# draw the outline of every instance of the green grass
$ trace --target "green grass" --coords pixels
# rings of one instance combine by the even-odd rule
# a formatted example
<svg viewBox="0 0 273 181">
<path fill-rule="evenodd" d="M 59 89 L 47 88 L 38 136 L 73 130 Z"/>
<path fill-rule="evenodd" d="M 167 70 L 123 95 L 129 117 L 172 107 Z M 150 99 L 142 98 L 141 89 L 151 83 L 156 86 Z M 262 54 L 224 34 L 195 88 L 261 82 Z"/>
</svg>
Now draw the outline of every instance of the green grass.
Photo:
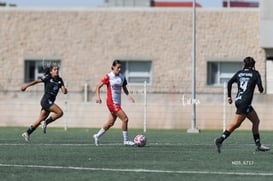
<svg viewBox="0 0 273 181">
<path fill-rule="evenodd" d="M 63 180 L 67 181 L 82 180 L 94 180 L 98 181 L 109 180 L 117 180 L 121 181 L 134 180 L 165 181 L 180 180 L 219 180 L 223 181 L 228 180 L 246 180 L 251 181 L 264 180 L 272 180 L 273 173 L 272 168 L 272 162 L 273 152 L 255 152 L 252 135 L 250 131 L 242 131 L 236 130 L 223 145 L 222 153 L 218 154 L 213 140 L 221 134 L 221 131 L 202 131 L 198 134 L 192 134 L 188 133 L 184 130 L 149 130 L 144 134 L 148 137 L 147 145 L 141 148 L 137 147 L 127 147 L 122 145 L 122 137 L 121 130 L 117 129 L 111 129 L 100 139 L 101 145 L 97 147 L 93 144 L 92 135 L 99 129 L 69 129 L 67 132 L 60 128 L 55 128 L 49 127 L 46 134 L 42 133 L 41 129 L 37 129 L 31 136 L 31 143 L 25 143 L 20 134 L 27 128 L 6 128 L 2 127 L 0 130 L 0 177 L 1 181 L 24 180 L 51 180 Z M 273 138 L 271 132 L 261 132 L 262 142 L 268 146 L 272 146 Z M 141 130 L 129 130 L 130 137 L 143 132 Z"/>
</svg>

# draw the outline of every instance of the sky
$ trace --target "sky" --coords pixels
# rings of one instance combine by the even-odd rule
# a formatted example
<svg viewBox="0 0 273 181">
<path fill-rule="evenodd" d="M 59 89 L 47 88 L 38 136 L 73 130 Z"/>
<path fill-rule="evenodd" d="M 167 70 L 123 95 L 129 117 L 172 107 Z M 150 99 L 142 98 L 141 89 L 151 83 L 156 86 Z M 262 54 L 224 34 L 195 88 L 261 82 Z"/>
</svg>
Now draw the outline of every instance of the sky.
<svg viewBox="0 0 273 181">
<path fill-rule="evenodd" d="M 104 0 L 0 0 L 0 2 L 5 2 L 8 4 L 16 4 L 18 8 L 19 7 L 34 7 L 41 8 L 39 7 L 59 8 L 80 8 L 84 7 L 88 8 L 88 7 L 92 8 L 97 7 L 103 7 L 104 3 Z M 204 7 L 213 8 L 218 7 L 222 7 L 222 0 L 197 0 L 195 1 L 199 3 Z M 178 0 L 163 0 L 166 1 L 180 1 Z M 191 0 L 179 0 L 182 1 L 193 1 Z"/>
</svg>

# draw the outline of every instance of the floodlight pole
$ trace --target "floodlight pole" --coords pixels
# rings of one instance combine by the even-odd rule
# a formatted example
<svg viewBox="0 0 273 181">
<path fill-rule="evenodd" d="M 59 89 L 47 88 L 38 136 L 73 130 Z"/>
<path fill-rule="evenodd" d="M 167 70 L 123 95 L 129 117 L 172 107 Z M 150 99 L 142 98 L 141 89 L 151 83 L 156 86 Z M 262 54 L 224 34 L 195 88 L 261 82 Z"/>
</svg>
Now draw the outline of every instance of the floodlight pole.
<svg viewBox="0 0 273 181">
<path fill-rule="evenodd" d="M 192 19 L 192 126 L 186 131 L 189 133 L 199 133 L 199 131 L 196 127 L 196 0 L 193 0 L 193 5 L 192 10 L 193 8 Z"/>
</svg>

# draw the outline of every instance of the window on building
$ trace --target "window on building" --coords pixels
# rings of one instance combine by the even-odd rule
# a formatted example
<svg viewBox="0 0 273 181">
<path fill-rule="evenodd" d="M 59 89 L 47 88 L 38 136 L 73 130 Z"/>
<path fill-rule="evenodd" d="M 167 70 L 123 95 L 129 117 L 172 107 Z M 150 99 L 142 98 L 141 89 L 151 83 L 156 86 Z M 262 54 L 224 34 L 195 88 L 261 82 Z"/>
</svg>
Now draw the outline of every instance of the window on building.
<svg viewBox="0 0 273 181">
<path fill-rule="evenodd" d="M 121 60 L 122 64 L 122 71 L 126 77 L 127 78 L 127 82 L 132 85 L 143 85 L 144 81 L 146 81 L 147 85 L 151 85 L 152 81 L 152 72 L 151 74 L 152 66 L 152 61 L 142 61 L 144 60 L 138 61 L 133 61 Z"/>
<path fill-rule="evenodd" d="M 26 59 L 24 63 L 24 82 L 29 82 L 40 78 L 43 76 L 45 68 L 50 66 L 53 62 L 54 63 L 60 66 L 61 62 L 60 60 L 56 59 Z"/>
<path fill-rule="evenodd" d="M 211 61 L 207 62 L 207 84 L 209 85 L 213 85 L 218 86 L 223 84 L 223 83 L 228 81 L 238 70 L 242 69 L 242 63 L 237 61 L 238 62 L 233 62 L 227 61 L 229 62 L 217 61 Z"/>
</svg>

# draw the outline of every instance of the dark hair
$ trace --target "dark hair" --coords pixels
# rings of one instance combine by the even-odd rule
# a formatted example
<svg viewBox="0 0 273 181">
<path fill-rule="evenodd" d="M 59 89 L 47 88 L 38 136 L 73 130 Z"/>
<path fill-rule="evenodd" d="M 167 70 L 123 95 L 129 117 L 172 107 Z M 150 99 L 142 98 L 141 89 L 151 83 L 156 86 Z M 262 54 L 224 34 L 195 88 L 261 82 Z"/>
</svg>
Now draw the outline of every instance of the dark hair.
<svg viewBox="0 0 273 181">
<path fill-rule="evenodd" d="M 244 60 L 244 68 L 251 68 L 255 69 L 255 62 L 254 58 L 250 57 L 246 57 Z"/>
<path fill-rule="evenodd" d="M 113 61 L 111 69 L 113 70 L 113 66 L 114 68 L 117 64 L 121 64 L 120 60 L 117 59 Z"/>
<path fill-rule="evenodd" d="M 50 72 L 54 67 L 58 67 L 59 69 L 59 67 L 56 63 L 52 63 L 48 66 L 44 67 L 44 75 L 46 75 L 50 74 Z"/>
</svg>

